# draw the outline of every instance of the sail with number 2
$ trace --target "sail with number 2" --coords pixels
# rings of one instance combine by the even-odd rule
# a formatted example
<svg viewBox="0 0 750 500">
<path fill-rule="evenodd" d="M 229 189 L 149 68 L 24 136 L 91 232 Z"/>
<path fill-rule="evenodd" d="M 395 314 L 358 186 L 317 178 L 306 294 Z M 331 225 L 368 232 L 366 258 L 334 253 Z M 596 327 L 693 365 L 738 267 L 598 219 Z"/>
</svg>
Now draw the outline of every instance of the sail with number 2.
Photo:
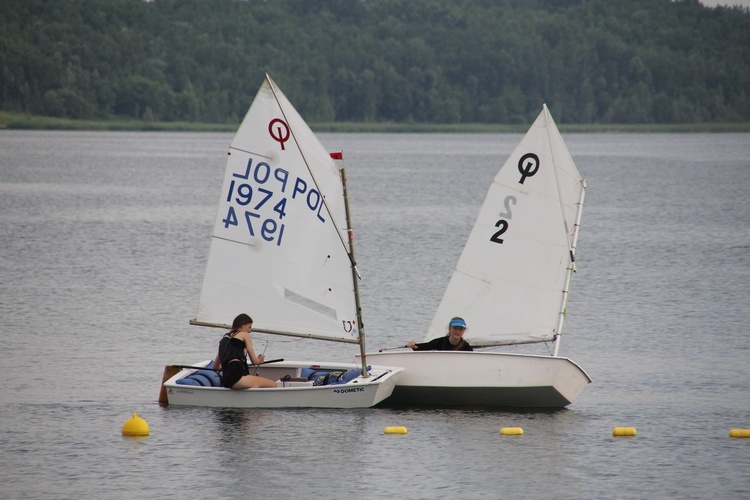
<svg viewBox="0 0 750 500">
<path fill-rule="evenodd" d="M 579 211 L 585 189 L 585 185 L 545 105 L 535 122 L 495 177 L 425 338 L 427 340 L 443 335 L 450 318 L 457 315 L 464 317 L 470 326 L 472 345 L 481 346 L 550 341 L 559 333 L 570 274 L 574 261 Z"/>
</svg>

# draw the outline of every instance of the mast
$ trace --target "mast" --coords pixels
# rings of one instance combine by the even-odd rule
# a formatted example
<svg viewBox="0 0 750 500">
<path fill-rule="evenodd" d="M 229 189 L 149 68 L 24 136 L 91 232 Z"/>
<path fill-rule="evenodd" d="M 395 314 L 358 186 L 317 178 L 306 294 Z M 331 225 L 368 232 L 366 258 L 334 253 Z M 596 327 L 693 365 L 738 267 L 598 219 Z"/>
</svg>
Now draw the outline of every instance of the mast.
<svg viewBox="0 0 750 500">
<path fill-rule="evenodd" d="M 569 265 L 566 271 L 566 275 L 564 288 L 562 292 L 563 296 L 557 326 L 554 337 L 553 351 L 552 356 L 556 357 L 558 354 L 560 339 L 562 332 L 562 328 L 565 314 L 570 282 L 572 274 L 575 270 L 575 256 L 578 234 L 582 213 L 583 205 L 587 183 L 587 179 L 581 179 L 581 184 L 582 188 L 580 194 L 577 211 L 570 248 L 570 260 Z"/>
<path fill-rule="evenodd" d="M 339 169 L 341 175 L 343 190 L 346 219 L 346 231 L 348 236 L 349 246 L 349 253 L 351 264 L 352 275 L 355 299 L 357 322 L 360 349 L 362 365 L 362 377 L 369 377 L 367 366 L 364 329 L 358 284 L 360 276 L 356 266 L 356 262 L 354 254 L 353 230 L 351 220 L 349 201 L 345 170 L 343 167 Z M 343 160 L 343 152 L 333 153 L 330 156 L 335 160 Z"/>
</svg>

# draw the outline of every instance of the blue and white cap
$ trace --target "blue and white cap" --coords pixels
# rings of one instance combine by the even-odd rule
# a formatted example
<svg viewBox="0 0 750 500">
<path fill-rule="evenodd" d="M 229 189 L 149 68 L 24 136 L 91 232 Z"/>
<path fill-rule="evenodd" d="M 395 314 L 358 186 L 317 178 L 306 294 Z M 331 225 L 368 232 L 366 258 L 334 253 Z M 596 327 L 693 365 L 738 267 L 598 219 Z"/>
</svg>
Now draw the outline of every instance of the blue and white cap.
<svg viewBox="0 0 750 500">
<path fill-rule="evenodd" d="M 466 322 L 461 318 L 454 318 L 449 322 L 449 326 L 454 327 L 466 328 Z"/>
</svg>

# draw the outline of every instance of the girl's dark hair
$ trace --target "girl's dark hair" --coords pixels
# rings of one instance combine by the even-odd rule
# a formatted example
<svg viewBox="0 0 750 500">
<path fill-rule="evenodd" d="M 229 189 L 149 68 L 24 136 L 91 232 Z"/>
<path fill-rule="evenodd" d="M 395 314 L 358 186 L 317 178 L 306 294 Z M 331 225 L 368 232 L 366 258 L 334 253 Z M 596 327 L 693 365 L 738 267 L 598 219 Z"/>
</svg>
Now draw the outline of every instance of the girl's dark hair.
<svg viewBox="0 0 750 500">
<path fill-rule="evenodd" d="M 252 324 L 253 322 L 252 318 L 248 314 L 242 313 L 237 316 L 234 320 L 232 326 L 232 331 L 237 331 L 243 326 L 247 324 Z"/>
</svg>

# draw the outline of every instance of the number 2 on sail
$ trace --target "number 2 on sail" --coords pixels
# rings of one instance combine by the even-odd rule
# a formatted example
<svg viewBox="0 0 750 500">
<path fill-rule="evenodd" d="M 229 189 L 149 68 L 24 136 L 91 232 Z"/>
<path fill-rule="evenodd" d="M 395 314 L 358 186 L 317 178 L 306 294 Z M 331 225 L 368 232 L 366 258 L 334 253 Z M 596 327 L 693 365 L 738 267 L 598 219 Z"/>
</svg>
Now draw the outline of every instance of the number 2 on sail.
<svg viewBox="0 0 750 500">
<path fill-rule="evenodd" d="M 516 196 L 510 195 L 504 199 L 504 205 L 505 211 L 499 214 L 499 220 L 495 223 L 495 227 L 500 229 L 490 237 L 490 241 L 501 244 L 505 241 L 500 236 L 504 234 L 509 228 L 509 221 L 512 217 L 511 205 L 516 205 L 517 201 Z"/>
</svg>

